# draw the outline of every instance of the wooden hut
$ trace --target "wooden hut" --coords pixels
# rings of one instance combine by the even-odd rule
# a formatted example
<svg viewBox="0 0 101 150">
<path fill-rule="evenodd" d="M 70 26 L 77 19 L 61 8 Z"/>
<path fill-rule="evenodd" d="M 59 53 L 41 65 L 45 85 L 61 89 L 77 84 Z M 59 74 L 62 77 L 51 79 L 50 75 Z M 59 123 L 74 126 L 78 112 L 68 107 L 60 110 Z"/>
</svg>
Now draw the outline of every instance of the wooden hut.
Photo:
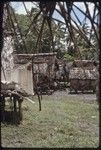
<svg viewBox="0 0 101 150">
<path fill-rule="evenodd" d="M 92 90 L 94 93 L 96 89 L 96 84 L 98 77 L 98 72 L 96 68 L 91 70 L 86 68 L 87 69 L 81 68 L 76 67 L 72 69 L 71 68 L 69 75 L 70 87 L 70 91 L 73 91 L 74 89 L 75 92 L 82 91 L 82 92 Z"/>
<path fill-rule="evenodd" d="M 34 88 L 36 83 L 44 81 L 44 79 L 47 79 L 42 77 L 48 77 L 48 79 L 53 77 L 54 75 L 54 63 L 56 58 L 56 54 L 58 53 L 39 53 L 37 54 L 15 54 L 14 57 L 14 63 L 15 65 L 14 70 L 12 76 L 12 80 L 18 83 L 26 92 L 30 94 L 34 94 Z"/>
</svg>

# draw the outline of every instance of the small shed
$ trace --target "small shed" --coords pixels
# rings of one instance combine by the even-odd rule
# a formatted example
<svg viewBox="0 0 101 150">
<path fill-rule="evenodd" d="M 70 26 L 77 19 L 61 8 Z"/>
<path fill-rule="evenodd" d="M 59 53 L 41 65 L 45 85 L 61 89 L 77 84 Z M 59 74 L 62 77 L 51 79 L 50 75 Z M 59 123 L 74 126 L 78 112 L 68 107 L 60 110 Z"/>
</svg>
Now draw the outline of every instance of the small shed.
<svg viewBox="0 0 101 150">
<path fill-rule="evenodd" d="M 70 87 L 70 91 L 74 90 L 75 92 L 79 91 L 83 91 L 82 92 L 86 90 L 88 91 L 89 90 L 93 90 L 94 93 L 96 89 L 96 84 L 98 77 L 98 72 L 96 68 L 95 68 L 91 70 L 92 69 L 87 69 L 75 67 L 76 68 L 71 69 L 69 75 Z"/>
<path fill-rule="evenodd" d="M 12 81 L 13 81 L 17 82 L 19 86 L 23 88 L 26 92 L 30 94 L 34 94 L 34 87 L 35 83 L 33 82 L 40 82 L 40 75 L 44 75 L 45 76 L 50 77 L 54 76 L 54 63 L 56 58 L 56 54 L 58 53 L 40 53 L 36 54 L 15 54 L 14 57 L 14 68 L 12 74 Z"/>
</svg>

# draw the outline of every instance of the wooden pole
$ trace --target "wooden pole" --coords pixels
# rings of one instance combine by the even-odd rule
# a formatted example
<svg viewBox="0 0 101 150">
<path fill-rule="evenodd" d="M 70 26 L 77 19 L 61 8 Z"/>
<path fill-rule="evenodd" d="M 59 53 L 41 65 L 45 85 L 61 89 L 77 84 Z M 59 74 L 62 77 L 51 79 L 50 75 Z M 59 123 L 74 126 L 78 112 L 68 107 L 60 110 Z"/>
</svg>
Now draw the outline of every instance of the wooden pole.
<svg viewBox="0 0 101 150">
<path fill-rule="evenodd" d="M 3 39 L 4 41 L 3 36 L 3 12 L 4 6 L 4 2 L 0 2 L 0 55 L 1 57 L 1 53 L 3 48 Z M 0 105 L 2 105 L 2 101 L 5 99 L 3 98 L 1 99 L 0 100 Z M 4 115 L 4 111 L 3 113 L 1 109 L 0 108 L 0 112 Z M 1 65 L 1 58 L 0 60 L 0 67 Z M 1 72 L 0 74 L 0 81 L 1 79 Z M 0 85 L 0 90 L 1 88 L 1 83 Z M 1 89 L 0 91 L 0 95 L 1 95 Z M 1 97 L 2 96 L 0 96 L 0 97 Z M 3 107 L 3 109 L 4 109 L 4 108 Z M 5 116 L 3 116 L 3 117 L 4 117 Z"/>
<path fill-rule="evenodd" d="M 36 88 L 36 93 L 38 97 L 39 105 L 39 111 L 41 111 L 41 103 L 42 96 L 41 94 L 41 98 L 38 92 L 37 85 L 37 84 L 34 77 L 34 70 L 33 66 L 34 68 L 33 63 L 34 63 L 33 60 L 33 56 L 32 58 L 32 71 L 33 83 L 33 91 L 34 93 L 34 88 Z"/>
<path fill-rule="evenodd" d="M 3 14 L 4 2 L 1 2 L 0 5 L 0 55 L 1 57 L 1 53 L 3 48 L 3 39 L 4 41 L 3 36 Z M 0 67 L 1 65 L 1 58 L 0 60 Z M 1 72 L 0 74 L 0 81 L 1 79 Z"/>
</svg>

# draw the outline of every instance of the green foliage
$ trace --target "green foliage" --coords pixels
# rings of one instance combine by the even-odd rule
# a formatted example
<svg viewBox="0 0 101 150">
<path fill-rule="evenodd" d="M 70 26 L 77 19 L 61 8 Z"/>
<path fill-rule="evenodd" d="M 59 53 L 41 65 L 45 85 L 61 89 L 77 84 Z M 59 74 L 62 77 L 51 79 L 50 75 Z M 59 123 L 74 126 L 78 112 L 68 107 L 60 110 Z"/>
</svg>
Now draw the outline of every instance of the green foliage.
<svg viewBox="0 0 101 150">
<path fill-rule="evenodd" d="M 65 54 L 64 55 L 64 59 L 71 61 L 75 60 L 74 59 L 74 56 L 71 55 L 67 53 Z"/>
<path fill-rule="evenodd" d="M 26 15 L 20 14 L 21 15 L 17 14 L 16 13 L 16 18 L 18 22 L 20 28 L 23 35 L 25 34 L 27 29 L 28 29 L 30 20 Z"/>
<path fill-rule="evenodd" d="M 23 36 L 23 38 L 25 41 L 26 46 L 28 51 L 28 53 L 36 53 L 36 45 L 39 33 L 40 33 L 40 31 L 42 23 L 43 20 L 41 14 L 38 18 L 37 21 L 35 21 L 32 25 L 30 29 L 30 31 L 26 37 L 25 38 L 26 30 L 27 32 L 31 23 L 31 20 L 34 18 L 38 11 L 38 9 L 33 9 L 32 7 L 31 13 L 31 17 L 30 19 L 26 16 L 28 15 L 22 15 L 16 14 L 16 15 L 20 29 L 21 29 L 21 32 Z M 52 42 L 52 37 L 50 33 L 49 27 L 47 23 L 48 22 L 45 22 L 43 30 L 41 39 L 39 39 L 38 48 L 37 46 L 38 52 L 51 52 L 53 51 Z M 55 47 L 54 51 L 58 51 L 58 48 L 61 52 L 64 48 L 64 44 L 60 42 L 62 41 L 60 40 L 63 40 L 64 36 L 64 29 L 60 27 L 63 26 L 59 24 L 57 25 L 53 20 L 51 23 L 52 27 L 53 39 L 53 44 L 57 46 L 58 47 Z M 17 41 L 15 39 L 15 49 L 16 49 L 18 53 L 26 53 L 26 50 L 25 50 L 23 42 L 20 42 L 20 47 Z M 21 40 L 22 39 L 18 40 L 21 41 Z M 55 36 L 55 41 L 54 39 Z"/>
<path fill-rule="evenodd" d="M 28 30 L 31 22 L 29 17 L 26 16 L 28 15 L 24 15 L 20 14 L 21 15 L 17 14 L 16 15 L 19 27 L 21 31 L 22 37 L 21 39 L 21 36 L 19 37 L 20 47 L 18 42 L 19 41 L 15 40 L 15 48 L 18 54 L 19 53 L 26 53 L 26 51 L 27 48 L 28 53 L 32 53 L 34 51 L 32 50 L 36 50 L 35 49 L 36 36 L 36 32 L 34 32 L 35 34 L 34 34 L 31 32 L 25 36 L 26 33 L 28 33 Z M 25 41 L 25 44 L 22 42 L 24 41 Z M 26 48 L 25 50 L 25 45 L 26 47 Z M 23 41 L 21 40 L 23 39 Z M 18 31 L 19 33 L 19 30 Z"/>
<path fill-rule="evenodd" d="M 78 47 L 79 47 L 82 58 L 82 59 L 93 60 L 98 60 L 99 58 L 99 50 L 97 40 L 95 36 L 95 33 L 92 33 L 91 37 L 91 41 L 93 45 L 93 46 L 88 45 L 84 39 L 78 34 L 77 36 L 76 34 L 77 43 Z M 89 35 L 90 30 L 87 24 L 84 24 L 81 28 L 86 35 Z"/>
</svg>

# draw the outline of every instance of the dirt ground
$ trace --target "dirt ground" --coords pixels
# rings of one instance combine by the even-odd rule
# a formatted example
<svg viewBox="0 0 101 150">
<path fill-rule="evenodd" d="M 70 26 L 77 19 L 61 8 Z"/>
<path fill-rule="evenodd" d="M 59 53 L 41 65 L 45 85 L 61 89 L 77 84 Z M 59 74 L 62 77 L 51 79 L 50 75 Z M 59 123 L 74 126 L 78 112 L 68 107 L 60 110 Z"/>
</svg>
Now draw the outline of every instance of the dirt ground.
<svg viewBox="0 0 101 150">
<path fill-rule="evenodd" d="M 95 101 L 96 101 L 96 94 L 91 93 L 93 92 L 87 92 L 89 93 L 85 92 L 84 94 L 79 91 L 76 95 L 76 93 L 70 93 L 69 89 L 68 89 L 61 91 L 57 91 L 52 94 L 51 96 L 56 98 L 53 99 L 58 99 L 59 100 L 62 98 L 60 97 L 67 96 L 67 100 L 69 100 L 70 97 L 73 97 L 78 98 L 86 102 L 90 102 L 88 103 Z"/>
</svg>

